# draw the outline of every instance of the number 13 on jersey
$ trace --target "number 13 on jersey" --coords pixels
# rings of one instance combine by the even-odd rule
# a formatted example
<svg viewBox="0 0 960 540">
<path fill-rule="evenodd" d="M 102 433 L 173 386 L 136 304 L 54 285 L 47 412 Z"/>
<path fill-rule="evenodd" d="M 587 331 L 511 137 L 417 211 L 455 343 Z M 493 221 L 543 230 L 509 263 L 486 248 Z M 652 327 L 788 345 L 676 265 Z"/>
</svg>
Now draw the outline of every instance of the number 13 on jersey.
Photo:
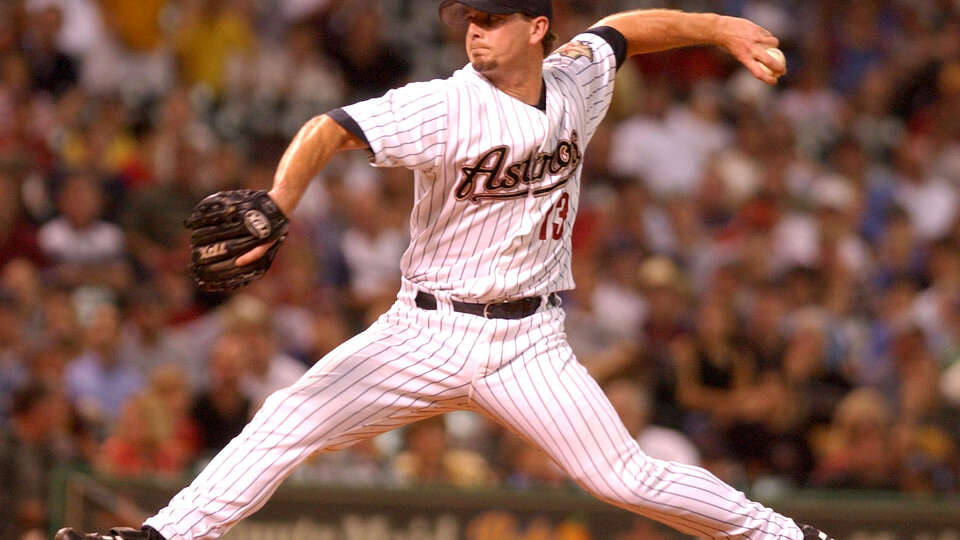
<svg viewBox="0 0 960 540">
<path fill-rule="evenodd" d="M 559 240 L 564 233 L 565 223 L 569 213 L 569 194 L 564 191 L 558 201 L 549 208 L 542 223 L 539 236 L 540 240 L 548 240 L 548 235 L 554 240 Z"/>
</svg>

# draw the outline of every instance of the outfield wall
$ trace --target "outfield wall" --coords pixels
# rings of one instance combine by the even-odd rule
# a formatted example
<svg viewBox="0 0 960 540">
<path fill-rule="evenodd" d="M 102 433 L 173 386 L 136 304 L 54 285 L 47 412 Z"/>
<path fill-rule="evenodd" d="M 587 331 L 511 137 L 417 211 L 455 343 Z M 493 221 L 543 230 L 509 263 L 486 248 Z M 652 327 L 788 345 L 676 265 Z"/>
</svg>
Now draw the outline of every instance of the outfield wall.
<svg viewBox="0 0 960 540">
<path fill-rule="evenodd" d="M 225 536 L 231 540 L 460 540 L 652 540 L 686 538 L 638 517 L 576 492 L 487 490 L 467 491 L 448 488 L 378 489 L 289 484 L 282 487 L 263 509 Z M 924 498 L 872 493 L 844 492 L 804 492 L 764 502 L 785 513 L 815 524 L 842 540 L 960 540 L 960 498 Z M 108 515 L 128 500 L 148 514 L 162 506 L 182 484 L 178 482 L 103 478 L 72 472 L 62 476 L 53 503 L 57 510 L 55 528 L 63 523 L 90 528 L 100 528 L 116 517 Z"/>
</svg>

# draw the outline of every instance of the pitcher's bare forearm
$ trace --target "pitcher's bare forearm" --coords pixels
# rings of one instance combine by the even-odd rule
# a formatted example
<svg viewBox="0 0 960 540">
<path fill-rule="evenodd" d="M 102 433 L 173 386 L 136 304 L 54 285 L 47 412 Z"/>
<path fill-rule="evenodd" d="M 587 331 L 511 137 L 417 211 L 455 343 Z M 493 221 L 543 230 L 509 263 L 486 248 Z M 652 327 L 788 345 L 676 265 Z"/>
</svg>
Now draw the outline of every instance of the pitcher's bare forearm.
<svg viewBox="0 0 960 540">
<path fill-rule="evenodd" d="M 322 170 L 338 151 L 365 148 L 365 143 L 349 132 L 327 115 L 320 115 L 307 122 L 299 131 L 284 153 L 276 172 L 273 185 L 268 194 L 288 217 L 292 214 L 310 183 Z M 259 245 L 236 259 L 235 265 L 244 266 L 262 257 L 274 243 Z"/>
<path fill-rule="evenodd" d="M 598 22 L 596 26 L 609 26 L 622 33 L 627 42 L 627 55 L 632 55 L 648 53 L 683 47 L 702 45 L 714 45 L 725 49 L 742 63 L 759 79 L 771 84 L 775 83 L 777 78 L 785 73 L 785 67 L 765 54 L 765 49 L 778 46 L 778 40 L 767 30 L 745 19 L 708 13 L 692 13 L 663 9 L 625 11 L 611 15 Z M 765 73 L 757 63 L 765 64 L 773 73 Z"/>
<path fill-rule="evenodd" d="M 716 45 L 716 27 L 720 16 L 712 13 L 689 13 L 665 9 L 652 9 L 650 10 L 637 10 L 613 14 L 598 22 L 598 26 L 609 26 L 618 30 L 627 40 L 628 45 L 627 50 L 628 55 L 632 55 L 655 52 L 675 48 L 700 45 Z"/>
<path fill-rule="evenodd" d="M 296 207 L 312 179 L 320 173 L 336 152 L 345 150 L 365 148 L 364 143 L 341 126 L 327 115 L 320 115 L 308 121 L 299 131 L 284 153 L 276 172 L 273 186 L 269 193 L 272 199 L 278 204 L 285 214 L 290 215 Z"/>
</svg>

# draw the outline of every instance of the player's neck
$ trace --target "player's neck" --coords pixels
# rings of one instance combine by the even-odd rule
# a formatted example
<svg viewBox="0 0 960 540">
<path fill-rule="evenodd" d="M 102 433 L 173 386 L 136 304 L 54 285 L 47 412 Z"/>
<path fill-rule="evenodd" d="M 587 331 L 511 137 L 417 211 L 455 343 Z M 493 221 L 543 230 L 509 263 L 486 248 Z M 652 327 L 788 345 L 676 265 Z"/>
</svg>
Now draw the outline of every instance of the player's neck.
<svg viewBox="0 0 960 540">
<path fill-rule="evenodd" d="M 540 103 L 542 92 L 542 59 L 535 59 L 514 70 L 498 70 L 484 75 L 501 91 L 529 105 L 536 107 Z"/>
</svg>

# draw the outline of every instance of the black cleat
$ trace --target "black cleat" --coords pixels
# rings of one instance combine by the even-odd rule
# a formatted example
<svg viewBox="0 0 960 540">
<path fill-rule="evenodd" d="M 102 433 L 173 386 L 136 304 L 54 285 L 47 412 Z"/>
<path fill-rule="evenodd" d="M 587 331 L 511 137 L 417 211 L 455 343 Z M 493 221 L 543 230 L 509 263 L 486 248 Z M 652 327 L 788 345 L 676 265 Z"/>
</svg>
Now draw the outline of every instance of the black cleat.
<svg viewBox="0 0 960 540">
<path fill-rule="evenodd" d="M 825 533 L 809 525 L 800 525 L 801 530 L 804 535 L 804 540 L 835 540 Z"/>
<path fill-rule="evenodd" d="M 162 536 L 155 530 L 149 527 L 145 527 L 141 530 L 123 527 L 112 528 L 108 533 L 85 533 L 79 532 L 71 528 L 64 528 L 57 532 L 55 536 L 55 540 L 164 540 Z"/>
</svg>

